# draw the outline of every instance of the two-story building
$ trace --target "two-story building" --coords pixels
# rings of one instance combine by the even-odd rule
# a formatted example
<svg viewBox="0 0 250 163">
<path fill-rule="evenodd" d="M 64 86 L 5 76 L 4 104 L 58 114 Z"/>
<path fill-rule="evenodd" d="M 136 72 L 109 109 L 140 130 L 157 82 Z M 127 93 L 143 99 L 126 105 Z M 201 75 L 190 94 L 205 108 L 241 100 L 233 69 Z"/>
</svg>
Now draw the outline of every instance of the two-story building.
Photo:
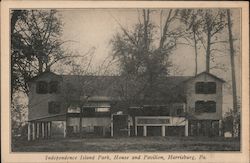
<svg viewBox="0 0 250 163">
<path fill-rule="evenodd" d="M 79 137 L 96 136 L 194 136 L 218 136 L 220 133 L 220 122 L 222 118 L 222 90 L 223 80 L 209 73 L 205 72 L 199 74 L 195 76 L 174 76 L 163 78 L 156 96 L 153 100 L 136 102 L 126 102 L 120 93 L 124 88 L 124 79 L 119 76 L 89 76 L 67 75 L 60 75 L 50 72 L 45 72 L 32 79 L 29 83 L 30 88 L 29 99 L 28 124 L 28 140 L 34 140 L 40 138 L 46 138 L 60 135 L 66 137 L 75 136 Z M 126 89 L 133 86 L 125 85 Z"/>
</svg>

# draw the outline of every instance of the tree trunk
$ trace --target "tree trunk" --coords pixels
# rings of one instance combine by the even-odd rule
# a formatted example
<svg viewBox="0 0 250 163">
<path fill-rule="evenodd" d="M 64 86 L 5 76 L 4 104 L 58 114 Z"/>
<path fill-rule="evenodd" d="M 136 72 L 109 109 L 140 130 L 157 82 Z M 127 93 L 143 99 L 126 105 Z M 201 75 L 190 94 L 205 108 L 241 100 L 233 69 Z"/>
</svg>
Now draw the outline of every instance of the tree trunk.
<svg viewBox="0 0 250 163">
<path fill-rule="evenodd" d="M 198 61 L 197 62 L 198 54 L 197 45 L 197 41 L 195 33 L 195 31 L 193 28 L 193 34 L 194 42 L 194 46 L 195 50 L 194 48 L 195 52 L 195 75 L 197 75 Z"/>
<path fill-rule="evenodd" d="M 233 101 L 233 107 L 234 115 L 238 114 L 237 113 L 237 95 L 236 86 L 235 71 L 234 54 L 233 40 L 232 31 L 232 27 L 230 13 L 230 9 L 227 9 L 228 26 L 229 38 L 230 49 L 231 65 L 232 84 Z M 238 137 L 238 124 L 236 122 L 236 116 L 232 116 L 234 117 L 233 120 L 233 135 L 234 137 Z"/>
<path fill-rule="evenodd" d="M 38 74 L 41 74 L 43 71 L 43 63 L 40 57 L 39 56 L 38 61 L 39 64 L 38 67 L 39 65 Z"/>
<path fill-rule="evenodd" d="M 211 50 L 210 52 L 211 42 L 211 32 L 210 27 L 208 27 L 207 32 L 207 42 L 206 57 L 206 72 L 210 73 L 209 72 L 210 66 L 210 56 Z"/>
</svg>

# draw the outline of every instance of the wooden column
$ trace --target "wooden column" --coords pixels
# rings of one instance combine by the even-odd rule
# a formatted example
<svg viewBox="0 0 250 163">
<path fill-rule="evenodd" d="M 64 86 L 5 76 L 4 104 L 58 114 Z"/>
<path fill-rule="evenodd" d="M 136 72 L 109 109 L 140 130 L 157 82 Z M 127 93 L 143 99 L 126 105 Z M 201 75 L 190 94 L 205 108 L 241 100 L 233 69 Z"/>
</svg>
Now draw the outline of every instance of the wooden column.
<svg viewBox="0 0 250 163">
<path fill-rule="evenodd" d="M 32 140 L 31 139 L 31 124 L 32 123 L 28 122 L 28 141 Z"/>
<path fill-rule="evenodd" d="M 222 127 L 222 120 L 219 120 L 219 136 L 223 136 Z"/>
<path fill-rule="evenodd" d="M 147 136 L 147 126 L 143 126 L 143 136 Z"/>
<path fill-rule="evenodd" d="M 111 137 L 115 136 L 113 134 L 113 115 L 111 115 Z"/>
<path fill-rule="evenodd" d="M 32 139 L 35 140 L 35 123 L 33 121 L 32 126 Z"/>
<path fill-rule="evenodd" d="M 44 125 L 44 122 L 41 122 L 42 128 L 42 137 L 43 139 L 45 135 L 44 131 L 45 129 Z"/>
<path fill-rule="evenodd" d="M 45 130 L 45 137 L 47 140 L 48 136 L 48 124 L 47 126 L 48 122 L 44 122 Z"/>
<path fill-rule="evenodd" d="M 198 120 L 197 125 L 197 136 L 200 136 L 200 122 Z"/>
<path fill-rule="evenodd" d="M 185 123 L 185 136 L 188 136 L 188 120 L 186 118 Z"/>
<path fill-rule="evenodd" d="M 134 132 L 136 137 L 138 135 L 137 124 L 137 118 L 135 116 L 133 120 L 136 122 L 133 122 L 134 126 L 134 130 L 136 130 Z"/>
<path fill-rule="evenodd" d="M 51 137 L 51 122 L 48 122 L 48 137 Z"/>
<path fill-rule="evenodd" d="M 38 123 L 40 122 L 36 123 L 36 137 L 38 140 L 39 136 L 39 130 L 40 128 L 39 127 L 40 123 Z"/>
<path fill-rule="evenodd" d="M 64 127 L 64 138 L 66 138 L 66 123 L 67 122 L 63 123 Z M 80 132 L 81 134 L 81 129 Z"/>
<path fill-rule="evenodd" d="M 130 136 L 130 119 L 128 119 L 128 136 Z"/>
<path fill-rule="evenodd" d="M 80 135 L 82 136 L 82 122 L 83 112 L 83 108 L 81 108 L 80 111 L 80 115 L 79 128 Z"/>
<path fill-rule="evenodd" d="M 162 129 L 162 136 L 165 136 L 165 126 L 163 124 Z"/>
<path fill-rule="evenodd" d="M 135 125 L 135 136 L 137 136 L 137 125 Z"/>
</svg>

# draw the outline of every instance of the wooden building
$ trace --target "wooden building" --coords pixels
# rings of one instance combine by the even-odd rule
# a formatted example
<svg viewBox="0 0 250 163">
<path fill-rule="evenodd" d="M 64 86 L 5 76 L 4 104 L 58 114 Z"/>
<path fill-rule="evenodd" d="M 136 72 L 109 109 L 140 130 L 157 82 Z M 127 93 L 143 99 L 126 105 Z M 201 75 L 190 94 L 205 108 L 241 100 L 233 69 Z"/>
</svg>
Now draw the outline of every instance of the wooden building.
<svg viewBox="0 0 250 163">
<path fill-rule="evenodd" d="M 138 97 L 136 103 L 135 101 L 127 103 L 121 95 L 121 91 L 126 83 L 126 89 L 134 90 L 134 86 L 128 86 L 125 79 L 120 76 L 88 76 L 66 75 L 60 75 L 50 72 L 44 72 L 30 81 L 29 84 L 30 89 L 29 98 L 28 125 L 28 140 L 32 140 L 54 136 L 73 137 L 82 137 L 131 136 L 220 136 L 220 124 L 222 117 L 222 92 L 223 80 L 209 73 L 205 72 L 201 73 L 196 76 L 174 76 L 163 78 L 161 83 L 158 84 L 159 88 L 155 95 L 156 98 L 142 101 Z M 52 129 L 54 125 L 58 128 Z"/>
</svg>

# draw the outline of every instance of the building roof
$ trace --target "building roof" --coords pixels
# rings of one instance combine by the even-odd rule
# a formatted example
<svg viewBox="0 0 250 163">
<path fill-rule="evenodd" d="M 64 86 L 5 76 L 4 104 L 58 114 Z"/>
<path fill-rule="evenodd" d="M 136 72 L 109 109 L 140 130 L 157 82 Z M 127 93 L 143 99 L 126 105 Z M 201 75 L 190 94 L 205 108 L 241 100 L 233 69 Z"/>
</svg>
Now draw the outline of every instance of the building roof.
<svg viewBox="0 0 250 163">
<path fill-rule="evenodd" d="M 154 85 L 153 91 L 149 92 L 151 98 L 145 98 L 145 91 L 147 91 L 146 87 L 148 87 L 148 85 L 143 78 L 136 78 L 124 76 L 107 76 L 75 75 L 58 75 L 52 72 L 43 72 L 41 76 L 47 73 L 51 73 L 60 77 L 62 81 L 63 93 L 68 96 L 72 96 L 70 98 L 74 100 L 81 100 L 85 98 L 83 97 L 88 97 L 88 99 L 104 101 L 126 98 L 134 99 L 134 101 L 144 99 L 144 104 L 150 104 L 157 103 L 172 102 L 185 102 L 184 90 L 184 86 L 186 82 L 199 76 L 205 73 L 222 82 L 224 82 L 224 80 L 217 77 L 216 76 L 206 72 L 203 72 L 195 76 L 176 76 L 160 77 Z M 37 76 L 30 81 L 34 81 L 40 77 Z"/>
</svg>

